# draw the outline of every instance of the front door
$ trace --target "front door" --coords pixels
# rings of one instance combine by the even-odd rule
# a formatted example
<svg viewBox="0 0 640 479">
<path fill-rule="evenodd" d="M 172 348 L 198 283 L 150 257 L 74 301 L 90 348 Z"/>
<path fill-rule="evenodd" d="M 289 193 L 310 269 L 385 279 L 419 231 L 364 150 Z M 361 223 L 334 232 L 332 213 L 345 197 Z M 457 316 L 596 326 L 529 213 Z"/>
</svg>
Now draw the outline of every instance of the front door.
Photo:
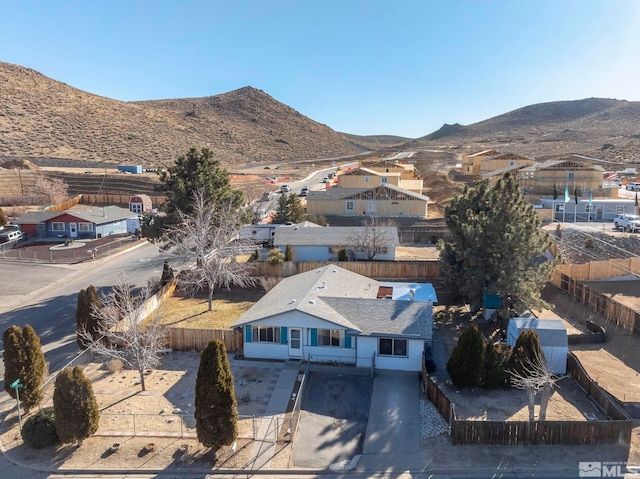
<svg viewBox="0 0 640 479">
<path fill-rule="evenodd" d="M 72 238 L 76 238 L 77 236 L 77 223 L 69 223 L 70 229 L 70 237 Z"/>
<path fill-rule="evenodd" d="M 604 206 L 600 205 L 597 205 L 596 208 L 596 218 L 594 218 L 598 221 L 599 220 L 603 220 Z"/>
<path fill-rule="evenodd" d="M 300 328 L 289 328 L 289 356 L 298 358 L 302 357 L 301 330 Z"/>
</svg>

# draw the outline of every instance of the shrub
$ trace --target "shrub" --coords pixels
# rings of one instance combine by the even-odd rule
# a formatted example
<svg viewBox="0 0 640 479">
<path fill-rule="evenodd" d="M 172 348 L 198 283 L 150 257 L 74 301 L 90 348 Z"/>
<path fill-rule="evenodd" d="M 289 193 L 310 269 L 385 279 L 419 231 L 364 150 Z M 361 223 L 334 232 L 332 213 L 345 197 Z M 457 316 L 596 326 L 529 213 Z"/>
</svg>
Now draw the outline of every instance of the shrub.
<svg viewBox="0 0 640 479">
<path fill-rule="evenodd" d="M 348 255 L 346 249 L 342 248 L 338 251 L 338 261 L 348 261 Z"/>
<path fill-rule="evenodd" d="M 511 354 L 511 347 L 504 347 L 499 344 L 489 343 L 485 350 L 485 373 L 484 386 L 488 388 L 502 388 L 509 386 L 509 374 L 507 370 Z"/>
<path fill-rule="evenodd" d="M 476 326 L 472 326 L 462 333 L 447 363 L 447 371 L 454 384 L 459 387 L 471 387 L 481 385 L 484 379 L 484 354 L 483 341 Z"/>
<path fill-rule="evenodd" d="M 56 431 L 55 422 L 55 414 L 53 408 L 50 407 L 42 409 L 27 419 L 22 428 L 22 437 L 25 445 L 30 448 L 37 449 L 41 449 L 55 445 L 60 442 Z"/>
<path fill-rule="evenodd" d="M 56 421 L 56 430 L 61 441 L 66 444 L 76 442 L 80 445 L 83 440 L 95 433 L 99 425 L 99 408 L 95 398 L 91 382 L 84 374 L 80 366 L 72 368 L 66 368 L 61 371 L 56 378 L 53 399 Z"/>
<path fill-rule="evenodd" d="M 122 371 L 124 367 L 124 364 L 122 360 L 118 359 L 112 359 L 108 361 L 107 361 L 105 365 L 108 371 L 112 373 L 116 373 Z"/>
<path fill-rule="evenodd" d="M 274 249 L 270 251 L 270 252 L 267 260 L 270 264 L 275 265 L 283 263 L 285 257 L 283 253 L 278 249 Z"/>
<path fill-rule="evenodd" d="M 284 261 L 294 261 L 295 257 L 295 251 L 290 245 L 286 245 L 284 257 Z"/>
<path fill-rule="evenodd" d="M 514 346 L 508 368 L 516 373 L 526 377 L 527 376 L 532 364 L 535 364 L 539 361 L 544 361 L 544 356 L 541 347 L 539 337 L 534 330 L 526 330 L 519 335 Z"/>
</svg>

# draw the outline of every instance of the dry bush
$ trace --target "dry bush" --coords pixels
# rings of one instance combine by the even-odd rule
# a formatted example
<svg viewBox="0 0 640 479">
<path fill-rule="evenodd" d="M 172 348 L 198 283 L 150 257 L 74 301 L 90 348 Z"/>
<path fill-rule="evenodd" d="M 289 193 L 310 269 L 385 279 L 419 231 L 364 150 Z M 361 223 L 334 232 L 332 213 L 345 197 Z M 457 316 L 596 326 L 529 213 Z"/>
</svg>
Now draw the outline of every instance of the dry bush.
<svg viewBox="0 0 640 479">
<path fill-rule="evenodd" d="M 281 278 L 273 277 L 263 277 L 265 276 L 258 278 L 258 282 L 260 286 L 265 292 L 269 292 L 272 289 L 281 281 Z"/>
<path fill-rule="evenodd" d="M 105 363 L 105 365 L 108 371 L 112 373 L 116 373 L 122 371 L 124 368 L 124 364 L 122 360 L 118 359 L 111 359 Z"/>
</svg>

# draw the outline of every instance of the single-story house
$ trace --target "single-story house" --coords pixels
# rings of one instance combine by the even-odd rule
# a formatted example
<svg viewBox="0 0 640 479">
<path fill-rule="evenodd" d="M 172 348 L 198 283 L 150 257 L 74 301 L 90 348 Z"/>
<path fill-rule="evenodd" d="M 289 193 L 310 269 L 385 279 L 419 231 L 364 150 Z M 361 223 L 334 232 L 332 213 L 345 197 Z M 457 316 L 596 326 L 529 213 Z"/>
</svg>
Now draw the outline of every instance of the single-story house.
<svg viewBox="0 0 640 479">
<path fill-rule="evenodd" d="M 330 188 L 326 190 L 310 191 L 307 197 L 307 214 L 323 215 L 328 217 L 333 216 L 340 216 L 347 217 L 373 215 L 379 217 L 412 217 L 427 218 L 429 197 L 388 184 L 384 184 L 371 188 Z"/>
<path fill-rule="evenodd" d="M 397 227 L 373 227 L 369 226 L 347 227 L 303 227 L 299 225 L 279 226 L 273 238 L 273 246 L 284 252 L 289 245 L 295 252 L 294 261 L 334 261 L 338 259 L 338 254 L 341 249 L 345 249 L 349 256 L 356 260 L 364 260 L 368 259 L 366 254 L 361 251 L 354 251 L 354 243 L 368 242 L 371 247 L 381 251 L 374 255 L 374 260 L 395 260 L 395 249 L 400 245 Z"/>
<path fill-rule="evenodd" d="M 276 231 L 279 227 L 292 226 L 298 228 L 305 228 L 312 227 L 317 228 L 322 227 L 315 223 L 308 221 L 303 222 L 292 225 L 287 225 L 274 223 L 258 224 L 253 224 L 242 228 L 239 233 L 239 239 L 246 241 L 250 241 L 257 244 L 261 243 L 264 244 L 273 245 L 273 243 Z"/>
<path fill-rule="evenodd" d="M 547 366 L 550 371 L 555 374 L 561 375 L 566 373 L 566 366 L 568 350 L 568 341 L 567 330 L 561 319 L 543 319 L 532 317 L 510 318 L 507 333 L 507 345 L 514 346 L 519 335 L 523 332 L 529 330 L 534 330 L 538 335 Z"/>
<path fill-rule="evenodd" d="M 349 364 L 359 367 L 371 367 L 373 363 L 377 369 L 420 371 L 425 344 L 430 346 L 432 338 L 433 307 L 430 301 L 384 299 L 378 297 L 380 285 L 377 281 L 333 265 L 328 265 L 307 272 L 286 278 L 264 296 L 235 322 L 231 327 L 244 329 L 244 357 L 282 360 L 301 359 L 317 362 Z"/>
<path fill-rule="evenodd" d="M 540 199 L 540 204 L 543 209 L 552 210 L 554 221 L 566 222 L 613 221 L 616 214 L 636 214 L 637 209 L 634 199 L 621 199 L 598 198 L 584 199 L 578 196 L 578 203 L 575 202 L 574 190 L 568 188 L 570 200 L 565 202 L 565 194 L 566 188 L 562 188 L 559 192 L 559 198 L 555 200 L 551 197 Z"/>
<path fill-rule="evenodd" d="M 126 209 L 116 206 L 108 206 L 106 207 L 99 207 L 83 210 L 69 210 L 62 212 L 27 212 L 14 221 L 24 233 L 28 234 L 30 238 L 65 238 L 92 239 L 127 233 L 127 220 L 133 218 L 137 219 L 137 215 Z"/>
</svg>

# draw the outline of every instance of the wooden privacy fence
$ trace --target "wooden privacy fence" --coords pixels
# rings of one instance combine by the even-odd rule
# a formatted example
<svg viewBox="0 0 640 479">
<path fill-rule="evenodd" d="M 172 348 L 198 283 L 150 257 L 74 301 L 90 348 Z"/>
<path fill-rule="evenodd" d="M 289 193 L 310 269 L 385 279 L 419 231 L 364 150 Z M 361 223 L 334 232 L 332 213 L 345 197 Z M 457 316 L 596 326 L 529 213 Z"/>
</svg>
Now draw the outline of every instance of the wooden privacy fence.
<svg viewBox="0 0 640 479">
<path fill-rule="evenodd" d="M 566 292 L 573 296 L 582 303 L 603 316 L 606 320 L 624 328 L 628 331 L 636 334 L 640 334 L 640 313 L 634 309 L 619 302 L 614 297 L 610 297 L 603 293 L 592 288 L 580 280 L 574 278 L 562 272 L 556 268 L 551 279 L 551 283 Z"/>
<path fill-rule="evenodd" d="M 365 261 L 343 262 L 286 262 L 276 265 L 265 262 L 253 263 L 253 275 L 257 277 L 263 276 L 284 278 L 309 271 L 320 267 L 332 264 L 352 272 L 375 279 L 405 279 L 409 280 L 435 278 L 439 277 L 440 260 L 428 260 L 426 261 Z"/>
<path fill-rule="evenodd" d="M 582 264 L 559 264 L 554 267 L 554 280 L 556 277 L 556 273 L 563 274 L 575 280 L 580 280 L 584 281 L 591 280 L 605 279 L 633 274 L 640 275 L 640 257 L 634 257 L 623 259 L 614 259 L 606 261 L 594 261 Z"/>
<path fill-rule="evenodd" d="M 569 355 L 567 370 L 572 375 L 576 374 L 575 380 L 582 386 L 585 391 L 604 411 L 613 420 L 585 421 L 483 421 L 457 419 L 455 412 L 455 406 L 428 374 L 423 361 L 422 374 L 423 383 L 428 398 L 443 417 L 449 422 L 451 439 L 454 445 L 482 444 L 489 445 L 527 445 L 532 444 L 599 445 L 612 444 L 629 445 L 634 422 L 619 406 L 614 399 L 590 379 L 575 356 Z"/>
<path fill-rule="evenodd" d="M 197 351 L 203 351 L 211 341 L 217 339 L 222 341 L 225 345 L 227 352 L 237 352 L 242 353 L 243 349 L 243 337 L 241 329 L 231 330 L 207 330 L 179 328 L 170 328 L 167 334 L 167 343 L 172 350 L 188 351 L 192 350 Z"/>
</svg>

